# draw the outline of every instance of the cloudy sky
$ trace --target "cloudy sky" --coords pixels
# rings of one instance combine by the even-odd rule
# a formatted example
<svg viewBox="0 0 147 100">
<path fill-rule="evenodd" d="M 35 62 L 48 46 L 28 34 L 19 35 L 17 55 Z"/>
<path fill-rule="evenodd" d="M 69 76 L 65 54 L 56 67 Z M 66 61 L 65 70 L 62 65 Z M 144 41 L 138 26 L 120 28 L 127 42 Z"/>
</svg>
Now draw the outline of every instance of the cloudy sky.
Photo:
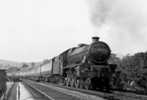
<svg viewBox="0 0 147 100">
<path fill-rule="evenodd" d="M 91 43 L 91 37 L 96 35 L 100 36 L 102 40 L 106 41 L 111 47 L 112 51 L 120 55 L 124 55 L 128 53 L 132 53 L 140 51 L 147 51 L 147 35 L 146 37 L 147 29 L 147 11 L 146 0 L 0 0 L 0 59 L 10 60 L 15 61 L 21 61 L 19 62 L 25 61 L 29 62 L 34 61 L 39 61 L 45 59 L 51 58 L 57 55 L 63 51 L 80 43 Z"/>
</svg>

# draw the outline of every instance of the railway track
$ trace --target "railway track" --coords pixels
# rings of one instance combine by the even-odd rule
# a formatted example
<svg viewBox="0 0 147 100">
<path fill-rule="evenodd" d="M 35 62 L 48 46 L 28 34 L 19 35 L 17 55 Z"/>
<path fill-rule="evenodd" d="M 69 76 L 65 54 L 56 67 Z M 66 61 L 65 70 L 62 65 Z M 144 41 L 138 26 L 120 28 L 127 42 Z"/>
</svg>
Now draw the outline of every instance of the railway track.
<svg viewBox="0 0 147 100">
<path fill-rule="evenodd" d="M 9 90 L 6 96 L 7 96 L 6 99 L 7 100 L 17 100 L 17 83 L 14 83 Z"/>
<path fill-rule="evenodd" d="M 115 90 L 109 93 L 108 92 L 96 91 L 90 90 L 80 89 L 69 87 L 57 85 L 55 86 L 59 87 L 64 88 L 76 91 L 80 91 L 80 92 L 89 94 L 99 96 L 105 98 L 109 100 L 147 100 L 147 95 L 140 94 L 131 92 L 119 91 L 117 91 Z M 46 85 L 50 83 L 45 83 Z"/>
<path fill-rule="evenodd" d="M 64 86 L 53 84 L 51 84 L 56 86 L 59 87 L 69 89 L 75 91 L 79 91 L 80 92 L 89 94 L 99 96 L 105 98 L 109 100 L 147 100 L 147 95 L 140 94 L 131 92 L 119 91 L 117 91 L 115 90 L 110 93 L 107 92 L 97 91 L 90 90 L 80 89 L 70 87 Z M 43 83 L 47 85 L 50 84 L 52 83 L 50 83 Z"/>
<path fill-rule="evenodd" d="M 24 85 L 20 82 L 16 82 L 18 83 L 15 83 L 9 92 L 9 94 L 7 98 L 7 99 L 4 100 L 55 100 L 45 95 L 43 92 L 39 91 L 38 90 L 31 87 L 27 85 Z"/>
<path fill-rule="evenodd" d="M 76 91 L 80 91 L 80 92 L 89 94 L 94 95 L 95 95 L 105 98 L 115 100 L 113 99 L 120 100 L 147 100 L 147 95 L 140 94 L 131 92 L 120 91 L 114 90 L 110 93 L 101 91 L 86 90 L 84 89 L 78 89 L 70 87 L 63 86 L 57 85 L 56 86 L 58 87 L 65 88 Z M 50 83 L 46 83 L 44 84 L 48 84 Z"/>
<path fill-rule="evenodd" d="M 29 91 L 30 95 L 31 96 L 26 97 L 26 99 L 24 100 L 30 100 L 30 99 L 33 100 L 54 100 L 54 99 L 47 95 L 43 92 L 35 88 L 28 85 L 24 84 L 25 88 Z M 31 98 L 32 98 L 33 99 L 31 99 Z M 21 99 L 20 98 L 20 100 L 21 100 Z"/>
<path fill-rule="evenodd" d="M 25 81 L 27 80 L 23 81 L 23 85 L 24 83 L 25 85 L 30 87 L 40 92 L 46 96 L 48 96 L 52 99 L 50 100 L 106 100 L 102 98 L 101 97 L 87 94 L 76 91 L 74 91 L 67 89 L 57 87 L 52 85 L 48 85 L 40 83 L 33 82 L 31 81 Z"/>
<path fill-rule="evenodd" d="M 60 91 L 59 90 L 63 91 L 63 89 L 67 89 L 73 91 L 77 91 L 81 93 L 83 93 L 88 95 L 97 96 L 95 97 L 100 97 L 104 98 L 108 100 L 147 100 L 147 95 L 142 95 L 134 93 L 128 92 L 114 91 L 111 93 L 102 92 L 98 91 L 94 91 L 82 89 L 78 89 L 64 86 L 54 84 L 46 83 L 40 83 L 38 84 L 44 85 L 48 87 L 53 86 L 51 87 L 56 87 L 56 90 Z"/>
</svg>

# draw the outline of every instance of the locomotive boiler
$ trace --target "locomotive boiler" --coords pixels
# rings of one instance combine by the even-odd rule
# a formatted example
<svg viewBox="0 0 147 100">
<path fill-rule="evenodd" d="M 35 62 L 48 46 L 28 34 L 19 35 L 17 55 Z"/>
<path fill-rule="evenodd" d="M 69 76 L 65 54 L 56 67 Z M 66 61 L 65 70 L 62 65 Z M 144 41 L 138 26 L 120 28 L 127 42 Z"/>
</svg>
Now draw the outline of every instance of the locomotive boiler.
<svg viewBox="0 0 147 100">
<path fill-rule="evenodd" d="M 108 64 L 108 60 L 111 54 L 111 51 L 109 46 L 104 42 L 99 40 L 99 37 L 93 37 L 92 39 L 92 43 L 89 45 L 85 44 L 81 44 L 77 47 L 76 47 L 69 49 L 62 53 L 58 56 L 54 58 L 53 59 L 52 63 L 53 63 L 52 69 L 52 73 L 55 74 L 59 74 L 63 76 L 64 78 L 64 84 L 67 86 L 79 88 L 92 89 L 98 89 L 109 90 L 111 86 L 111 80 L 112 74 L 113 74 L 116 67 L 116 65 Z"/>
</svg>

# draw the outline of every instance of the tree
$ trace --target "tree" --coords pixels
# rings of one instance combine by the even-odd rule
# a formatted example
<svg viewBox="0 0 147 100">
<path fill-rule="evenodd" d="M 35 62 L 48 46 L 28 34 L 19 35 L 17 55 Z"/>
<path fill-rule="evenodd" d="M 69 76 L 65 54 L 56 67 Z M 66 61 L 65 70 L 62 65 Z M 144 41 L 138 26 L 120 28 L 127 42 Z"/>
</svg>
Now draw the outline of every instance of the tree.
<svg viewBox="0 0 147 100">
<path fill-rule="evenodd" d="M 22 66 L 22 68 L 27 68 L 29 65 L 25 63 L 23 63 Z"/>
</svg>

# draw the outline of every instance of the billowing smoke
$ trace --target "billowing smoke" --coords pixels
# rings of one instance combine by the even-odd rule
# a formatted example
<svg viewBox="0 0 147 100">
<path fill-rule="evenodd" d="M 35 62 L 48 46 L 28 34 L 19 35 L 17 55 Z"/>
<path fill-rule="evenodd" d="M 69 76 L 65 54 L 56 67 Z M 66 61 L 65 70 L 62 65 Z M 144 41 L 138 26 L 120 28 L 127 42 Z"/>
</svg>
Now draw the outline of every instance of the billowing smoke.
<svg viewBox="0 0 147 100">
<path fill-rule="evenodd" d="M 106 20 L 107 20 L 110 15 L 109 15 L 112 9 L 112 7 L 113 3 L 111 3 L 115 0 L 110 1 L 112 0 L 90 0 L 89 4 L 90 2 L 91 12 L 92 14 L 91 19 L 93 23 L 93 24 L 98 25 L 104 24 Z"/>
<path fill-rule="evenodd" d="M 90 18 L 94 26 L 97 30 L 97 32 L 102 32 L 106 39 L 113 42 L 112 43 L 113 49 L 118 52 L 125 53 L 131 53 L 141 51 L 146 51 L 147 49 L 147 47 L 145 47 L 147 43 L 147 34 L 146 36 L 147 30 L 147 8 L 146 4 L 147 2 L 146 0 L 90 0 L 88 1 L 90 8 L 90 12 L 91 18 Z"/>
</svg>

